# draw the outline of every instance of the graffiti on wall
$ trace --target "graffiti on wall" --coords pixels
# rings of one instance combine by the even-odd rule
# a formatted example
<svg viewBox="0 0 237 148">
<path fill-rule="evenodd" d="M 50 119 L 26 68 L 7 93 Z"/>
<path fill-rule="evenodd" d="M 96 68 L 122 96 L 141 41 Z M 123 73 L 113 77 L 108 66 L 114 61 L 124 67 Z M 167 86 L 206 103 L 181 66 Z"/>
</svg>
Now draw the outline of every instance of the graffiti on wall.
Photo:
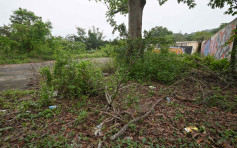
<svg viewBox="0 0 237 148">
<path fill-rule="evenodd" d="M 232 51 L 233 45 L 233 41 L 230 43 L 226 45 L 226 43 L 230 38 L 233 34 L 232 30 L 236 29 L 237 21 L 237 19 L 236 19 L 221 30 L 213 36 L 208 40 L 202 43 L 201 53 L 207 56 L 207 55 L 211 55 L 217 58 L 217 59 L 221 59 L 226 58 L 230 59 L 230 54 L 228 54 Z"/>
<path fill-rule="evenodd" d="M 184 49 L 182 48 L 170 48 L 169 51 L 172 52 L 173 52 L 177 54 L 183 54 L 184 53 Z"/>
<path fill-rule="evenodd" d="M 183 54 L 184 53 L 183 50 L 184 52 L 183 48 L 171 48 L 170 47 L 169 52 L 172 52 L 178 54 Z M 157 53 L 160 53 L 161 51 L 159 48 L 157 49 L 152 50 Z"/>
<path fill-rule="evenodd" d="M 190 46 L 185 46 L 181 47 L 171 47 L 169 48 L 169 52 L 172 52 L 176 54 L 183 54 L 184 53 L 191 54 L 192 50 L 192 47 Z M 152 51 L 159 53 L 160 53 L 160 49 L 158 48 L 159 49 L 155 49 Z"/>
</svg>

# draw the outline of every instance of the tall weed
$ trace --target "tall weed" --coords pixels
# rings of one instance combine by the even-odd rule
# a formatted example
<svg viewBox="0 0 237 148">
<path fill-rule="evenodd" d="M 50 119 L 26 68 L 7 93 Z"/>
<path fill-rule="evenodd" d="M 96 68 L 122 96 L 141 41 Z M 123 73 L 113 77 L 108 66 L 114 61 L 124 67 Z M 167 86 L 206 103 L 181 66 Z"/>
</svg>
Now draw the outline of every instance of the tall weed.
<svg viewBox="0 0 237 148">
<path fill-rule="evenodd" d="M 94 67 L 90 61 L 72 61 L 70 55 L 64 54 L 60 54 L 63 52 L 60 52 L 60 53 L 56 55 L 56 61 L 53 68 L 52 69 L 49 67 L 45 67 L 41 69 L 41 74 L 43 78 L 43 83 L 49 88 L 53 88 L 54 91 L 58 91 L 58 95 L 64 98 L 74 98 L 79 97 L 85 95 L 91 95 L 96 94 L 98 89 L 101 87 L 102 73 L 98 68 Z"/>
</svg>

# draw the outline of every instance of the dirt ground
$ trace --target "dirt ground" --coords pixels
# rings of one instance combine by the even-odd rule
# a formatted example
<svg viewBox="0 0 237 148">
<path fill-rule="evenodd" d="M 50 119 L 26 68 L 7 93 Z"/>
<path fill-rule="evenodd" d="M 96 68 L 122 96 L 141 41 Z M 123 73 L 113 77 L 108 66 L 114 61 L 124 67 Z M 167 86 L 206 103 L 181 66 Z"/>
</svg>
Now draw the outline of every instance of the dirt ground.
<svg viewBox="0 0 237 148">
<path fill-rule="evenodd" d="M 0 92 L 5 90 L 12 89 L 18 89 L 23 90 L 31 88 L 35 86 L 27 86 L 27 83 L 32 79 L 34 74 L 34 70 L 36 70 L 43 66 L 52 66 L 54 62 L 55 61 L 46 61 L 48 62 L 32 63 L 20 64 L 0 65 Z M 103 63 L 109 60 L 109 58 L 93 58 L 88 60 L 95 62 Z"/>
</svg>

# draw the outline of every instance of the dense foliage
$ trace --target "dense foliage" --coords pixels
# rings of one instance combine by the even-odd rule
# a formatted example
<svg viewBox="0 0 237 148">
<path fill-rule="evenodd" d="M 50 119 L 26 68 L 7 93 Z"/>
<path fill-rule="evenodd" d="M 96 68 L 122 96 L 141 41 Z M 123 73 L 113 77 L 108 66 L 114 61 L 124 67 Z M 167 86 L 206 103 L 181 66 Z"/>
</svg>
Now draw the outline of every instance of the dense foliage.
<svg viewBox="0 0 237 148">
<path fill-rule="evenodd" d="M 41 69 L 41 74 L 43 78 L 43 94 L 46 94 L 46 96 L 42 95 L 42 100 L 49 100 L 50 96 L 52 96 L 54 91 L 58 92 L 58 96 L 65 98 L 71 98 L 80 97 L 84 95 L 92 95 L 96 94 L 96 93 L 101 86 L 102 74 L 100 70 L 98 68 L 94 67 L 90 61 L 72 61 L 72 59 L 69 53 L 65 52 L 61 51 L 63 52 L 59 52 L 55 55 L 56 57 L 56 61 L 52 71 L 50 67 L 45 67 Z"/>
<path fill-rule="evenodd" d="M 89 29 L 86 34 L 86 30 L 85 29 L 80 27 L 76 27 L 77 31 L 77 35 L 73 34 L 74 35 L 68 35 L 66 38 L 71 41 L 74 41 L 76 43 L 81 43 L 85 44 L 86 48 L 86 50 L 93 50 L 101 48 L 101 46 L 105 45 L 105 40 L 104 42 L 105 35 L 104 37 L 103 32 L 100 31 L 99 28 L 97 28 L 93 26 L 92 25 L 92 29 Z"/>
<path fill-rule="evenodd" d="M 163 83 L 169 83 L 178 78 L 181 74 L 185 72 L 186 68 L 182 60 L 180 60 L 178 56 L 172 53 L 162 53 L 160 54 L 156 53 L 146 52 L 143 59 L 138 59 L 134 64 L 131 69 L 129 73 L 129 77 L 136 80 L 150 80 L 157 81 Z"/>
<path fill-rule="evenodd" d="M 48 59 L 50 59 L 50 55 L 52 55 L 55 49 L 54 39 L 51 35 L 51 31 L 52 27 L 50 22 L 43 22 L 41 17 L 37 16 L 32 12 L 25 9 L 19 8 L 18 10 L 14 11 L 10 18 L 10 24 L 0 27 L 0 52 L 2 57 L 2 61 L 4 64 L 4 60 L 9 60 L 13 59 L 14 64 L 14 60 L 18 58 L 21 59 L 20 55 L 21 57 L 22 55 L 24 60 L 28 57 Z"/>
<path fill-rule="evenodd" d="M 8 63 L 9 64 L 18 63 L 35 62 L 43 60 L 49 60 L 54 59 L 53 54 L 58 50 L 65 50 L 75 54 L 76 55 L 80 55 L 86 53 L 89 51 L 94 51 L 100 48 L 109 42 L 104 41 L 104 36 L 102 32 L 97 28 L 93 26 L 92 29 L 88 29 L 87 36 L 84 28 L 77 27 L 77 35 L 72 34 L 65 37 L 57 37 L 51 35 L 52 26 L 50 21 L 44 22 L 41 17 L 38 16 L 33 12 L 26 9 L 19 8 L 19 9 L 14 11 L 10 18 L 10 23 L 7 25 L 0 26 L 0 64 Z"/>
</svg>

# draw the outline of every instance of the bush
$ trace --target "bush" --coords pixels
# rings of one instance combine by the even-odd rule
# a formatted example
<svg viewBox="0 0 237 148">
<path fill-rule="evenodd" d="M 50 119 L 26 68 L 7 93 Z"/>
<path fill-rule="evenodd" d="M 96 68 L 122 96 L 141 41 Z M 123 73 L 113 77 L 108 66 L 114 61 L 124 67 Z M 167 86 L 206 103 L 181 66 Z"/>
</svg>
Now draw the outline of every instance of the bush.
<svg viewBox="0 0 237 148">
<path fill-rule="evenodd" d="M 52 70 L 51 71 L 50 67 L 46 67 L 41 69 L 41 74 L 43 77 L 44 82 L 43 83 L 49 88 L 53 88 L 54 91 L 58 91 L 58 95 L 59 95 L 65 98 L 72 98 L 79 97 L 85 95 L 92 95 L 98 92 L 96 91 L 101 87 L 102 73 L 100 70 L 93 66 L 91 62 L 89 61 L 72 61 L 69 56 L 63 56 L 57 55 L 55 64 Z"/>
<path fill-rule="evenodd" d="M 174 80 L 182 73 L 186 70 L 185 66 L 181 59 L 176 55 L 172 53 L 167 53 L 159 54 L 150 52 L 146 52 L 143 58 L 138 59 L 133 65 L 128 75 L 130 79 L 143 80 L 151 80 L 158 81 L 164 83 L 168 83 L 173 81 Z M 127 68 L 129 66 L 123 66 Z"/>
<path fill-rule="evenodd" d="M 115 54 L 114 52 L 116 48 L 119 48 L 115 45 L 107 44 L 105 46 L 101 47 L 101 51 L 105 53 L 107 57 L 112 56 L 116 55 Z"/>
<path fill-rule="evenodd" d="M 190 68 L 204 69 L 205 71 L 205 68 L 199 65 L 201 64 L 209 68 L 211 70 L 218 73 L 224 74 L 228 74 L 230 65 L 228 59 L 223 59 L 219 60 L 215 59 L 215 57 L 208 55 L 210 56 L 206 56 L 202 57 L 200 54 L 196 53 L 197 54 L 189 55 L 185 56 L 184 61 Z M 198 64 L 199 62 L 200 64 Z"/>
</svg>

